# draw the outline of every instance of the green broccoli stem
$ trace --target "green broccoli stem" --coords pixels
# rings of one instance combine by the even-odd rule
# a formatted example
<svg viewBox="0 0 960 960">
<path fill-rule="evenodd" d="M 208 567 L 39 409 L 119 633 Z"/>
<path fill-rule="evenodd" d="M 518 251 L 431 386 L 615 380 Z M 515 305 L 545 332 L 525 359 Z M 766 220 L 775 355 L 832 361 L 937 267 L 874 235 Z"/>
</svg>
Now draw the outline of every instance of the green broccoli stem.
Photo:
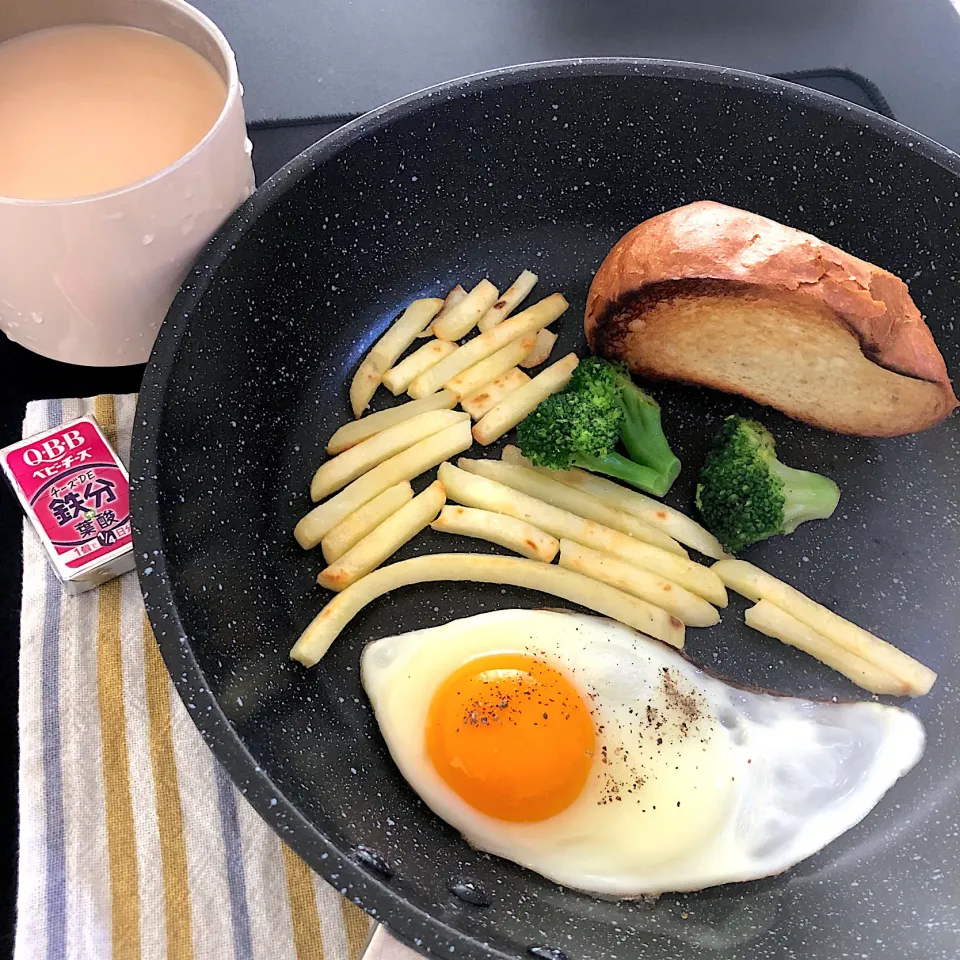
<svg viewBox="0 0 960 960">
<path fill-rule="evenodd" d="M 615 452 L 602 457 L 585 454 L 574 455 L 572 465 L 595 473 L 607 475 L 623 481 L 635 488 L 660 498 L 666 494 L 675 476 L 669 479 L 664 475 L 653 469 L 636 463 Z"/>
<path fill-rule="evenodd" d="M 814 519 L 825 519 L 830 517 L 837 506 L 840 494 L 839 487 L 833 480 L 815 473 L 786 466 L 772 457 L 768 466 L 783 482 L 784 514 L 783 532 L 787 534 L 792 533 L 800 523 Z"/>
<path fill-rule="evenodd" d="M 672 451 L 663 431 L 659 404 L 628 380 L 621 388 L 621 401 L 625 416 L 620 430 L 621 438 L 631 460 L 650 469 L 662 478 L 663 495 L 668 491 L 680 473 L 681 463 Z"/>
</svg>

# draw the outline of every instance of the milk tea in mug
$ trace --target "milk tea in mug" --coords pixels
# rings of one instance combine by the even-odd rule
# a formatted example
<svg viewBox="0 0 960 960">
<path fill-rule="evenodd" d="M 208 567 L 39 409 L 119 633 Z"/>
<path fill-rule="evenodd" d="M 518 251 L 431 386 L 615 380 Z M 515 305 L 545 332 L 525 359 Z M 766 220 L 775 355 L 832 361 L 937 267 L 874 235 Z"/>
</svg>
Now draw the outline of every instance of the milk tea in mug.
<svg viewBox="0 0 960 960">
<path fill-rule="evenodd" d="M 253 191 L 253 176 L 233 53 L 213 23 L 181 0 L 152 0 L 109 9 L 123 14 L 129 22 L 103 22 L 102 0 L 79 0 L 68 7 L 75 22 L 48 25 L 50 0 L 12 0 L 0 6 L 0 263 L 0 329 L 25 346 L 56 359 L 92 365 L 119 365 L 146 361 L 159 324 L 194 257 L 225 218 Z M 36 10 L 39 29 L 22 29 Z M 7 16 L 16 26 L 3 31 Z"/>
</svg>

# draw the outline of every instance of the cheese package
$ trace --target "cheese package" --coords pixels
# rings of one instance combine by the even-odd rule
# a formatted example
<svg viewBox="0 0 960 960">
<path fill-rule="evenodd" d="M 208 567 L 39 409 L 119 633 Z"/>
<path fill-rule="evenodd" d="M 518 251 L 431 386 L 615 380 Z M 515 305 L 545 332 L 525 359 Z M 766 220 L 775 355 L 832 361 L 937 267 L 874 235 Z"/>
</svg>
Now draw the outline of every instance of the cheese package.
<svg viewBox="0 0 960 960">
<path fill-rule="evenodd" d="M 0 464 L 68 594 L 84 592 L 135 568 L 130 517 L 129 481 L 127 471 L 92 416 L 84 416 L 20 441 L 0 450 Z"/>
</svg>

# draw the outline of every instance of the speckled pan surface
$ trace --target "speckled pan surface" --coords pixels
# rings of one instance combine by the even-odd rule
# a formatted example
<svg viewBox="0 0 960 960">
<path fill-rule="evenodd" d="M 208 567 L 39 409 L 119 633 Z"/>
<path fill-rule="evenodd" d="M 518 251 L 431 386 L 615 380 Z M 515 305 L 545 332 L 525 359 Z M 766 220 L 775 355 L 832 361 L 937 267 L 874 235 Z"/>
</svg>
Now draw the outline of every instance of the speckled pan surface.
<svg viewBox="0 0 960 960">
<path fill-rule="evenodd" d="M 696 469 L 717 423 L 729 412 L 750 412 L 776 432 L 785 462 L 834 475 L 844 490 L 836 517 L 751 550 L 748 557 L 918 656 L 941 673 L 932 694 L 909 704 L 926 726 L 930 743 L 921 763 L 858 828 L 782 877 L 645 903 L 606 903 L 564 890 L 509 863 L 476 854 L 419 802 L 390 762 L 357 679 L 359 651 L 369 639 L 502 606 L 537 606 L 541 595 L 484 585 L 423 585 L 394 593 L 367 608 L 312 672 L 288 661 L 288 647 L 325 600 L 313 581 L 321 560 L 297 547 L 289 531 L 309 505 L 307 487 L 329 434 L 348 417 L 345 383 L 366 349 L 409 300 L 488 277 L 504 286 L 525 266 L 539 272 L 541 291 L 563 290 L 573 304 L 562 325 L 561 347 L 583 349 L 581 315 L 591 275 L 613 241 L 642 218 L 687 201 L 709 197 L 747 208 L 817 234 L 906 278 L 956 377 L 960 369 L 960 342 L 954 325 L 960 309 L 960 159 L 908 130 L 852 106 L 790 85 L 713 68 L 623 60 L 549 64 L 495 72 L 417 94 L 352 123 L 293 161 L 238 212 L 204 254 L 164 324 L 141 394 L 132 471 L 141 581 L 154 627 L 173 678 L 207 740 L 261 814 L 323 875 L 417 948 L 441 956 L 520 957 L 541 946 L 576 960 L 902 957 L 955 960 L 960 942 L 960 736 L 957 572 L 960 555 L 960 420 L 918 436 L 880 441 L 827 435 L 736 399 L 677 386 L 657 386 L 668 431 L 686 467 L 669 501 L 689 509 Z M 719 627 L 688 631 L 688 651 L 723 676 L 795 693 L 860 697 L 853 686 L 796 652 L 745 630 L 741 602 L 734 598 Z M 399 557 L 453 546 L 436 534 L 416 539 Z"/>
</svg>

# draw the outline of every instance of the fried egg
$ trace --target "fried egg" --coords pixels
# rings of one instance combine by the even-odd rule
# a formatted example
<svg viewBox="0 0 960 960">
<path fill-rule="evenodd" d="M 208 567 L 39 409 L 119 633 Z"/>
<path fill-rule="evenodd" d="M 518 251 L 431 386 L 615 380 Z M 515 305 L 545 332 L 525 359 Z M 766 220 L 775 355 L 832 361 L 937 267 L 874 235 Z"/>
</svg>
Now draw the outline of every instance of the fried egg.
<svg viewBox="0 0 960 960">
<path fill-rule="evenodd" d="M 780 873 L 822 848 L 867 815 L 893 783 L 919 760 L 924 746 L 924 729 L 911 712 L 871 702 L 818 702 L 739 689 L 707 674 L 670 647 L 613 622 L 590 616 L 541 610 L 503 610 L 375 641 L 363 650 L 361 679 L 392 757 L 410 785 L 437 815 L 457 829 L 473 847 L 518 863 L 561 884 L 600 896 L 620 898 L 696 889 Z"/>
</svg>

